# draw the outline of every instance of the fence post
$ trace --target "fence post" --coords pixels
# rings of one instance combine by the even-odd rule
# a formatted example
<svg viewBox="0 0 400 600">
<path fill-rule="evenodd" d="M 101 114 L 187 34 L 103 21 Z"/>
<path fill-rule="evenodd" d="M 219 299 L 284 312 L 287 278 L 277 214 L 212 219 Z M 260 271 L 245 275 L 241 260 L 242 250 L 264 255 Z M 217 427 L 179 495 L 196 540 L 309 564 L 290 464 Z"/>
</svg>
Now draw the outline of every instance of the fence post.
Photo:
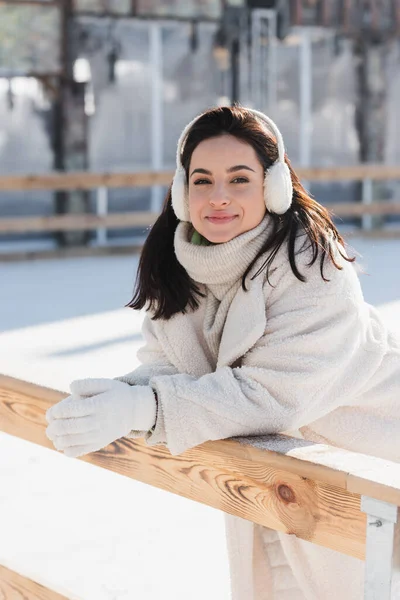
<svg viewBox="0 0 400 600">
<path fill-rule="evenodd" d="M 163 139 L 164 135 L 163 118 L 163 68 L 162 45 L 162 24 L 155 22 L 149 24 L 150 48 L 150 58 L 152 77 L 151 112 L 151 145 L 152 167 L 153 171 L 158 171 L 162 169 L 163 157 Z M 163 201 L 163 189 L 161 185 L 152 186 L 151 197 L 151 211 L 158 213 L 161 209 Z"/>
<path fill-rule="evenodd" d="M 389 503 L 365 496 L 361 496 L 361 510 L 367 514 L 366 557 L 365 561 L 364 600 L 391 600 L 392 565 L 394 536 L 394 527 L 397 520 L 397 506 Z"/>
<path fill-rule="evenodd" d="M 362 203 L 365 205 L 370 205 L 373 200 L 373 183 L 371 179 L 362 179 Z M 372 230 L 372 215 L 367 214 L 362 216 L 362 230 L 368 231 Z"/>
<path fill-rule="evenodd" d="M 304 27 L 301 32 L 301 40 L 299 58 L 300 109 L 299 130 L 299 159 L 301 167 L 309 167 L 311 160 L 311 139 L 313 122 L 312 107 L 312 96 L 313 92 L 312 85 L 312 55 L 313 49 L 312 45 L 313 41 L 311 28 Z M 309 181 L 303 179 L 302 184 L 307 190 L 309 187 Z"/>
<path fill-rule="evenodd" d="M 96 214 L 99 216 L 106 216 L 108 212 L 108 187 L 103 186 L 98 188 L 96 194 Z M 98 246 L 103 246 L 107 244 L 107 232 L 106 228 L 98 228 L 96 231 L 96 241 Z"/>
</svg>

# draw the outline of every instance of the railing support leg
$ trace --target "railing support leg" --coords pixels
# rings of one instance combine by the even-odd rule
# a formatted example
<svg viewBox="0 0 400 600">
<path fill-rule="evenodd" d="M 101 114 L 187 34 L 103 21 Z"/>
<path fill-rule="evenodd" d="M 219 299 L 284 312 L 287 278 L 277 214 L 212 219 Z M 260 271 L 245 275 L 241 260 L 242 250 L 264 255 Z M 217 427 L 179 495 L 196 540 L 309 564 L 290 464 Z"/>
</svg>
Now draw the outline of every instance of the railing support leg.
<svg viewBox="0 0 400 600">
<path fill-rule="evenodd" d="M 96 204 L 96 211 L 98 216 L 107 216 L 108 210 L 108 187 L 103 186 L 97 189 Z M 96 232 L 96 241 L 99 246 L 105 246 L 107 243 L 107 228 L 98 228 Z"/>
<path fill-rule="evenodd" d="M 370 179 L 362 179 L 362 203 L 367 206 L 373 202 L 373 181 Z M 369 231 L 373 229 L 373 222 L 371 214 L 364 214 L 362 217 L 362 229 Z"/>
<path fill-rule="evenodd" d="M 367 514 L 366 556 L 365 565 L 364 592 L 364 600 L 391 600 L 391 595 L 392 569 L 394 534 L 394 527 L 397 520 L 397 506 L 365 496 L 361 496 L 361 510 Z"/>
</svg>

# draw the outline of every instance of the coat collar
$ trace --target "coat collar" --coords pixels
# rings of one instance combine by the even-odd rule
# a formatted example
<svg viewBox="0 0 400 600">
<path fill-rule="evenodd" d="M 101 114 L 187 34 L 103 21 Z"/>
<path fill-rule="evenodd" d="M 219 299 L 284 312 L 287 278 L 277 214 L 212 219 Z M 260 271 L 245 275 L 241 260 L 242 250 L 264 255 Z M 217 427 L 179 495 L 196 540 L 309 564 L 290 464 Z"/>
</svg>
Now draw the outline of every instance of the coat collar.
<svg viewBox="0 0 400 600">
<path fill-rule="evenodd" d="M 198 284 L 206 285 L 220 302 L 236 283 L 240 281 L 248 266 L 256 257 L 270 235 L 273 225 L 271 218 L 268 212 L 256 227 L 237 236 L 227 242 L 205 246 L 201 246 L 191 243 L 193 228 L 190 223 L 184 222 L 179 223 L 176 230 L 174 240 L 174 248 L 177 259 L 191 278 Z"/>
<path fill-rule="evenodd" d="M 266 324 L 266 308 L 263 288 L 265 277 L 261 274 L 248 283 L 248 291 L 244 291 L 240 285 L 232 301 L 227 314 L 220 343 L 216 368 L 231 366 L 251 348 L 265 332 Z M 168 320 L 158 322 L 158 336 L 169 358 L 179 371 L 198 377 L 214 371 L 215 365 L 212 365 L 209 358 L 200 345 L 197 333 L 198 328 L 202 326 L 203 313 L 201 310 L 199 314 L 193 313 L 186 314 L 178 313 Z"/>
<path fill-rule="evenodd" d="M 240 286 L 231 304 L 227 314 L 219 349 L 217 368 L 231 365 L 251 348 L 264 333 L 266 326 L 266 309 L 263 288 L 264 277 L 260 274 L 251 284 L 250 288 L 246 292 Z"/>
</svg>

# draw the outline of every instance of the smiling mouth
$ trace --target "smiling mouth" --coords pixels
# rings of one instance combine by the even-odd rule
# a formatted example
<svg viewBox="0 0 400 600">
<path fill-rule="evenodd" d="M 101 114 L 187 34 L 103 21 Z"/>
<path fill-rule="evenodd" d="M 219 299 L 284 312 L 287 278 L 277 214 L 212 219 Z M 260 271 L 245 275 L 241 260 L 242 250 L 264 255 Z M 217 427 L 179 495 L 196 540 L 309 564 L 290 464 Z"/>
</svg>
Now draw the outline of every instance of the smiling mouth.
<svg viewBox="0 0 400 600">
<path fill-rule="evenodd" d="M 219 224 L 229 223 L 230 222 L 237 218 L 237 215 L 231 215 L 233 216 L 217 217 L 206 217 L 206 219 L 212 223 Z"/>
</svg>

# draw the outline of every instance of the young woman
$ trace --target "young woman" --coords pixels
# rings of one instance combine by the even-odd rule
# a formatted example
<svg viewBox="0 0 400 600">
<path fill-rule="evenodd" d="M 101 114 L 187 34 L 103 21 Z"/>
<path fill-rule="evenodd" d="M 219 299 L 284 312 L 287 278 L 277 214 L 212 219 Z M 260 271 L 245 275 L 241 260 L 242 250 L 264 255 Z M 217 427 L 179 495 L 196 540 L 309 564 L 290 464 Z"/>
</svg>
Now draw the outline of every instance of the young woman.
<svg viewBox="0 0 400 600">
<path fill-rule="evenodd" d="M 132 309 L 146 309 L 143 333 L 146 344 L 138 353 L 142 366 L 118 379 L 89 379 L 72 382 L 71 395 L 47 411 L 48 435 L 56 447 L 72 458 L 95 451 L 124 436 L 145 438 L 148 444 L 165 444 L 174 455 L 208 440 L 283 432 L 400 462 L 400 344 L 385 328 L 376 310 L 365 303 L 352 261 L 345 253 L 342 239 L 326 210 L 306 193 L 284 152 L 282 136 L 274 123 L 262 113 L 239 107 L 207 110 L 186 127 L 178 143 L 176 174 L 161 215 L 150 232 L 141 255 Z M 234 600 L 357 600 L 362 598 L 363 562 L 228 515 L 226 520 L 233 593 Z"/>
</svg>

